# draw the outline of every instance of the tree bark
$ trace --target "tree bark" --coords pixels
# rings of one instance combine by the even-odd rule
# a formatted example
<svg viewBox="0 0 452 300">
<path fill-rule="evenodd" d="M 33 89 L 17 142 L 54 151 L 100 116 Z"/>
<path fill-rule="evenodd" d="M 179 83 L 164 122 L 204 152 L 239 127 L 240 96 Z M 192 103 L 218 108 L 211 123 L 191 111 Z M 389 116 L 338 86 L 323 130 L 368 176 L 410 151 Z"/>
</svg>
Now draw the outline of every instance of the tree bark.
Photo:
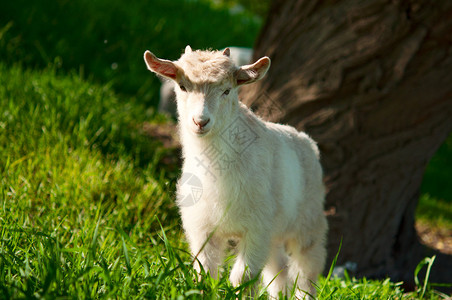
<svg viewBox="0 0 452 300">
<path fill-rule="evenodd" d="M 272 66 L 264 79 L 242 90 L 241 99 L 265 119 L 289 124 L 310 134 L 319 144 L 327 189 L 326 209 L 330 227 L 328 247 L 330 257 L 334 257 L 343 238 L 343 245 L 339 258 L 339 264 L 349 261 L 358 263 L 357 274 L 375 277 L 389 276 L 405 280 L 412 278 L 415 265 L 424 254 L 420 248 L 414 226 L 414 214 L 418 199 L 420 186 L 426 164 L 452 129 L 452 1 L 413 0 L 409 1 L 357 0 L 327 1 L 301 0 L 274 0 L 268 18 L 255 47 L 254 59 L 267 55 L 272 59 Z"/>
</svg>

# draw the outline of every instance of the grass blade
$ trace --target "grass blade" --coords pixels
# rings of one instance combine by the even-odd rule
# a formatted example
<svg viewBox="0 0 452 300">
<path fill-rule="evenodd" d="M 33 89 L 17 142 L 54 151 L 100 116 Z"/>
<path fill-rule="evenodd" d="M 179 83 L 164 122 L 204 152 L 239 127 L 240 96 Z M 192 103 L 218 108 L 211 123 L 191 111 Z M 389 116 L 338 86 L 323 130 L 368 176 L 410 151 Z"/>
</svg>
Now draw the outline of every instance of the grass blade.
<svg viewBox="0 0 452 300">
<path fill-rule="evenodd" d="M 342 244 L 342 239 L 341 239 L 339 247 L 334 259 L 330 267 L 329 272 L 324 283 L 320 292 L 319 291 L 319 296 L 322 295 L 325 290 L 328 283 L 329 282 L 332 275 L 334 269 L 336 265 L 339 254 L 341 250 Z"/>
<path fill-rule="evenodd" d="M 130 266 L 130 261 L 128 253 L 128 250 L 124 239 L 122 235 L 121 237 L 122 241 L 123 251 L 125 259 L 126 267 L 129 275 L 131 275 L 132 271 L 131 264 Z"/>
</svg>

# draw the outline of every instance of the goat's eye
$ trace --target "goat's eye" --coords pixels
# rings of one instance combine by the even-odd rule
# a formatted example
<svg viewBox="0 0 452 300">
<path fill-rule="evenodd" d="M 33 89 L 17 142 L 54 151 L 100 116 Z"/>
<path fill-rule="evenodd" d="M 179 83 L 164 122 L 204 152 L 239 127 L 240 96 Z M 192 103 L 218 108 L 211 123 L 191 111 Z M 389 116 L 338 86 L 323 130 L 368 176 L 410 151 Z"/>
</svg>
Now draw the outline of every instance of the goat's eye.
<svg viewBox="0 0 452 300">
<path fill-rule="evenodd" d="M 223 95 L 228 95 L 230 93 L 230 89 L 228 89 L 224 91 Z"/>
<path fill-rule="evenodd" d="M 187 91 L 186 87 L 180 84 L 179 85 L 180 89 L 185 92 Z"/>
</svg>

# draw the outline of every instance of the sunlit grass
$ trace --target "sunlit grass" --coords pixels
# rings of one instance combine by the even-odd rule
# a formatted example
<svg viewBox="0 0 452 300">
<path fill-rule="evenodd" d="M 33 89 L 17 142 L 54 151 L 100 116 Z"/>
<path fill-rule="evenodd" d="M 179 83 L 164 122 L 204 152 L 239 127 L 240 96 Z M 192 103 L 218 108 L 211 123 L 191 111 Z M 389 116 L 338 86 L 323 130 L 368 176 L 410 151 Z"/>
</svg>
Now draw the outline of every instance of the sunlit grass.
<svg viewBox="0 0 452 300">
<path fill-rule="evenodd" d="M 442 228 L 452 230 L 452 202 L 432 197 L 428 194 L 423 194 L 420 198 L 416 213 L 417 219 L 420 222 L 436 228 Z"/>
<path fill-rule="evenodd" d="M 422 192 L 416 212 L 416 217 L 418 221 L 433 227 L 443 227 L 452 230 L 452 187 L 451 183 L 452 175 L 452 133 L 438 150 L 429 163 L 426 169 L 421 189 Z"/>
</svg>

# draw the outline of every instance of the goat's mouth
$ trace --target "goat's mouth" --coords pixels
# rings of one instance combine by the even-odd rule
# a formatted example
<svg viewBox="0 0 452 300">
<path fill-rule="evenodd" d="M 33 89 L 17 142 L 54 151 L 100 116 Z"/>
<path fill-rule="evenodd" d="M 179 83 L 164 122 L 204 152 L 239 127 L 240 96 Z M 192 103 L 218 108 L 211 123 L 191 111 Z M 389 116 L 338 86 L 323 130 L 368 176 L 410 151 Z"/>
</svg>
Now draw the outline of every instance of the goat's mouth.
<svg viewBox="0 0 452 300">
<path fill-rule="evenodd" d="M 193 134 L 198 137 L 202 137 L 206 135 L 210 132 L 210 129 L 201 129 L 197 128 L 197 129 L 192 130 Z"/>
</svg>

